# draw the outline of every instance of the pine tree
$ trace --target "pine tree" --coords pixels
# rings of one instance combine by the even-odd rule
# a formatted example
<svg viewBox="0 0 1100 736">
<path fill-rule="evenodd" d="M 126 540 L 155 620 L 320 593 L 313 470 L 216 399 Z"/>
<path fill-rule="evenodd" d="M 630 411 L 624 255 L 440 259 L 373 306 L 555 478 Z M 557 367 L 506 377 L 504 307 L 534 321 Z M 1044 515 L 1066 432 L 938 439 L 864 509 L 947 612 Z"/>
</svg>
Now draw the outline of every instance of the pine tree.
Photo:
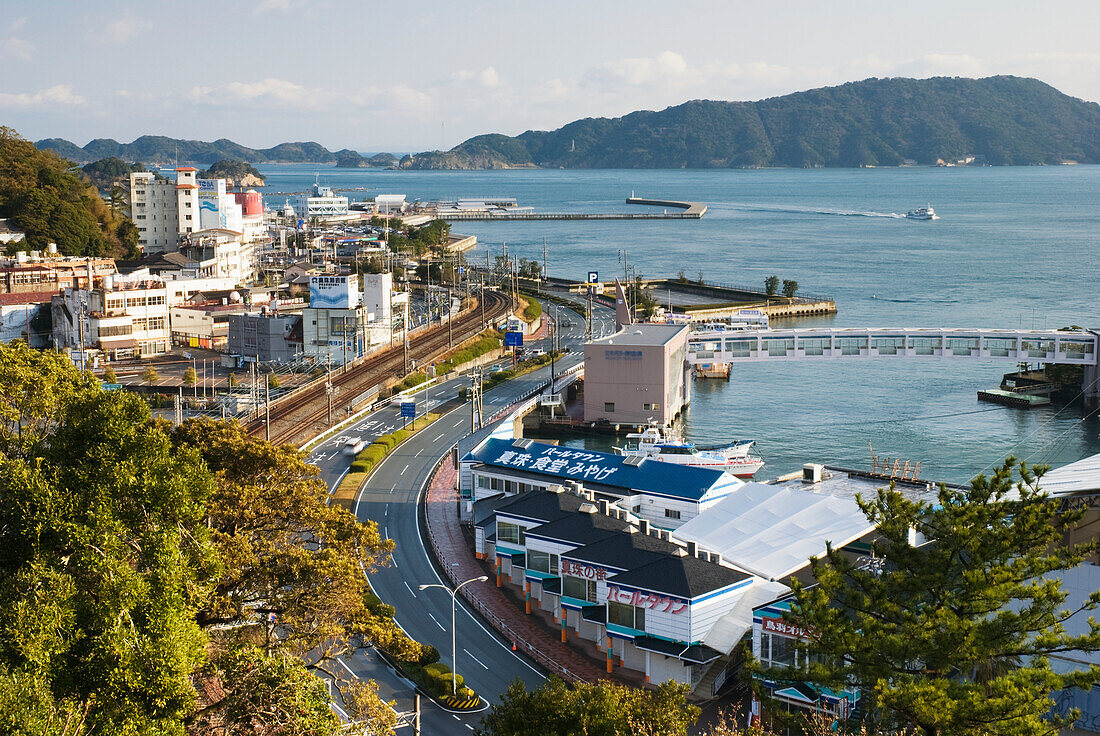
<svg viewBox="0 0 1100 736">
<path fill-rule="evenodd" d="M 989 478 L 977 476 L 968 489 L 940 488 L 936 503 L 908 499 L 893 488 L 880 490 L 874 499 L 860 501 L 861 508 L 879 532 L 871 548 L 879 566 L 859 566 L 831 546 L 823 559 L 811 561 L 816 586 L 795 585 L 789 622 L 809 633 L 809 642 L 798 645 L 816 656 L 802 671 L 767 671 L 767 676 L 832 688 L 857 687 L 863 692 L 865 717 L 889 728 L 908 725 L 929 736 L 973 734 L 1027 736 L 1052 733 L 1065 722 L 1049 716 L 1053 693 L 1068 687 L 1089 688 L 1100 680 L 1100 666 L 1055 671 L 1047 658 L 1054 653 L 1100 651 L 1100 623 L 1089 622 L 1086 633 L 1070 634 L 1063 625 L 1073 613 L 1083 618 L 1100 605 L 1100 591 L 1069 606 L 1057 574 L 1075 567 L 1097 548 L 1096 543 L 1066 545 L 1063 535 L 1080 521 L 1083 511 L 1069 509 L 1040 490 L 1042 470 L 1019 466 L 1020 480 L 1014 484 L 1011 458 Z"/>
</svg>

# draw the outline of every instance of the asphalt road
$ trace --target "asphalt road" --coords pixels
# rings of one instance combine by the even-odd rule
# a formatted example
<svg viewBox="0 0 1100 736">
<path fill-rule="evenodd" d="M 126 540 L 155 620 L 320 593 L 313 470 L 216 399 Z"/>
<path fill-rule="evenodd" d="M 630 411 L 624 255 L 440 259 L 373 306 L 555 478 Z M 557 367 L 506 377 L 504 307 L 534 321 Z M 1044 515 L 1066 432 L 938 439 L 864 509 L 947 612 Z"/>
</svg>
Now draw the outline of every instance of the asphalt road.
<svg viewBox="0 0 1100 736">
<path fill-rule="evenodd" d="M 437 460 L 470 431 L 470 408 L 465 404 L 440 418 L 430 427 L 409 439 L 378 466 L 361 492 L 355 509 L 359 520 L 375 520 L 384 536 L 398 540 L 390 565 L 369 576 L 372 586 L 382 599 L 397 608 L 396 621 L 413 639 L 437 646 L 443 662 L 451 665 L 451 594 L 438 588 L 419 591 L 420 584 L 442 584 L 418 524 L 418 500 Z M 491 703 L 518 677 L 531 689 L 545 680 L 543 671 L 511 650 L 511 643 L 500 638 L 459 600 L 456 615 L 457 669 L 469 685 Z M 331 490 L 347 472 L 352 458 L 341 449 L 349 437 L 358 437 L 367 442 L 402 425 L 397 406 L 375 410 L 314 449 L 309 461 L 319 467 L 324 481 Z M 357 676 L 378 681 L 384 698 L 396 700 L 398 712 L 412 710 L 413 687 L 379 660 L 376 654 L 362 652 L 342 663 Z M 485 394 L 484 411 L 489 416 L 549 380 L 549 367 L 503 383 Z M 450 714 L 424 698 L 422 702 L 422 730 L 426 733 L 450 734 L 472 729 L 480 721 L 482 713 Z M 469 376 L 458 376 L 414 394 L 419 415 L 455 397 L 460 387 L 469 386 Z M 559 318 L 572 324 L 561 329 L 561 344 L 579 352 L 583 342 L 584 320 L 574 312 L 560 307 Z M 593 331 L 598 335 L 611 333 L 614 315 L 607 308 L 599 308 Z M 584 360 L 580 354 L 571 354 L 556 362 L 560 371 Z M 548 350 L 549 340 L 531 346 Z"/>
</svg>

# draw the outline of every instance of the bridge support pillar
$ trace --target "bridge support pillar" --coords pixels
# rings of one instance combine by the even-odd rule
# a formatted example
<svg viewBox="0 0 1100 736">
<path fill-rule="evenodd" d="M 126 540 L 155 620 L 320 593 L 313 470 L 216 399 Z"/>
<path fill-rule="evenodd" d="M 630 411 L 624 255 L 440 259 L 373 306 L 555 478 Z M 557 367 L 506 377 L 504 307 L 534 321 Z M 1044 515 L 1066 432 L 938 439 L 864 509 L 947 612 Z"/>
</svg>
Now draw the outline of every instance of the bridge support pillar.
<svg viewBox="0 0 1100 736">
<path fill-rule="evenodd" d="M 1082 391 L 1085 405 L 1089 408 L 1093 408 L 1100 405 L 1100 356 L 1095 351 L 1093 356 L 1098 362 L 1092 365 L 1084 365 L 1082 384 Z M 1100 338 L 1100 331 L 1095 329 L 1089 329 L 1088 331 Z M 1100 348 L 1100 339 L 1097 340 L 1097 347 Z"/>
<path fill-rule="evenodd" d="M 1082 385 L 1082 391 L 1085 405 L 1089 408 L 1093 408 L 1100 404 L 1100 364 L 1084 366 Z"/>
</svg>

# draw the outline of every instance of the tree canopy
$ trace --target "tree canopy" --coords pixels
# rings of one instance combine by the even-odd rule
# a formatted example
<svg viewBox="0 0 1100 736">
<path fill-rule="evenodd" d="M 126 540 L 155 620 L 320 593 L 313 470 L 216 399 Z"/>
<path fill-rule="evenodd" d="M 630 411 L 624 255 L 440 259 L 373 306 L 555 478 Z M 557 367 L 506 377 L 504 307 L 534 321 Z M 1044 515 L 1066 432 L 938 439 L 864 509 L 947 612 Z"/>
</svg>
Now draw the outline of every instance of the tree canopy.
<svg viewBox="0 0 1100 736">
<path fill-rule="evenodd" d="M 68 255 L 108 255 L 127 257 L 136 254 L 137 232 L 130 221 L 119 212 L 112 210 L 99 196 L 95 188 L 83 180 L 79 171 L 68 162 L 51 152 L 39 150 L 10 128 L 0 126 L 0 217 L 7 217 L 26 234 L 28 247 L 44 250 L 49 243 L 56 243 L 61 253 Z"/>
<path fill-rule="evenodd" d="M 151 420 L 146 403 L 132 393 L 100 390 L 98 381 L 57 353 L 34 351 L 17 342 L 0 346 L 0 546 L 0 732 L 47 734 L 205 734 L 216 728 L 227 734 L 335 734 L 344 728 L 330 708 L 326 686 L 314 673 L 327 671 L 342 689 L 348 711 L 361 719 L 358 729 L 387 734 L 394 714 L 368 683 L 353 682 L 329 667 L 332 658 L 373 643 L 415 657 L 421 649 L 392 622 L 393 611 L 370 594 L 363 571 L 386 563 L 394 542 L 382 539 L 374 523 L 362 524 L 340 507 L 327 507 L 325 489 L 300 452 L 249 437 L 236 422 L 192 421 L 173 429 L 165 420 Z"/>
<path fill-rule="evenodd" d="M 481 736 L 573 736 L 580 733 L 589 736 L 633 736 L 640 733 L 649 736 L 686 736 L 687 730 L 699 716 L 699 709 L 686 703 L 687 686 L 669 682 L 651 690 L 602 681 L 594 684 L 582 683 L 570 686 L 556 676 L 534 690 L 528 692 L 522 682 L 517 679 L 501 697 L 501 702 L 492 706 L 475 732 Z"/>
<path fill-rule="evenodd" d="M 764 675 L 784 681 L 802 681 L 830 688 L 857 687 L 864 693 L 863 716 L 889 728 L 912 725 L 928 736 L 973 734 L 1026 736 L 1054 733 L 1061 721 L 1049 715 L 1052 694 L 1066 687 L 1089 688 L 1100 680 L 1100 666 L 1052 667 L 1050 654 L 1100 651 L 1100 625 L 1090 619 L 1079 633 L 1068 633 L 1065 623 L 1075 613 L 1083 618 L 1100 605 L 1100 592 L 1070 604 L 1056 574 L 1075 567 L 1097 548 L 1095 543 L 1064 544 L 1063 534 L 1081 519 L 1082 510 L 1069 510 L 1040 491 L 1041 474 L 1019 466 L 1019 482 L 1013 483 L 1014 461 L 1009 460 L 990 477 L 978 476 L 967 490 L 941 487 L 935 502 L 912 500 L 890 488 L 859 504 L 880 535 L 871 545 L 875 566 L 860 566 L 831 546 L 824 558 L 811 561 L 815 586 L 795 584 L 789 622 L 807 632 L 809 640 L 801 646 L 816 656 L 800 670 L 767 670 Z"/>
</svg>

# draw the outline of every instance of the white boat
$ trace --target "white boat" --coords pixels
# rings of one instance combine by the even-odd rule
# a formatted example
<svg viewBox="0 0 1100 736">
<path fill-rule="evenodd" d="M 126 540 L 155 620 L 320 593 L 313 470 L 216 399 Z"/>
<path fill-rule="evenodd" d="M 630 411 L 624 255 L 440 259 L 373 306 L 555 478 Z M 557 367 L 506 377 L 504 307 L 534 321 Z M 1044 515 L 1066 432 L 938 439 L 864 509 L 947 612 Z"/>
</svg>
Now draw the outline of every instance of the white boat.
<svg viewBox="0 0 1100 736">
<path fill-rule="evenodd" d="M 673 435 L 665 436 L 657 426 L 649 426 L 643 432 L 627 434 L 627 440 L 634 440 L 634 445 L 615 449 L 622 455 L 628 457 L 640 457 L 657 461 L 711 468 L 725 471 L 739 478 L 750 478 L 766 464 L 759 456 L 748 455 L 754 440 L 740 440 L 721 447 L 702 449 Z"/>
<path fill-rule="evenodd" d="M 905 216 L 907 219 L 922 220 L 931 220 L 940 219 L 930 204 L 927 206 L 918 208 L 918 209 L 908 211 Z"/>
</svg>

